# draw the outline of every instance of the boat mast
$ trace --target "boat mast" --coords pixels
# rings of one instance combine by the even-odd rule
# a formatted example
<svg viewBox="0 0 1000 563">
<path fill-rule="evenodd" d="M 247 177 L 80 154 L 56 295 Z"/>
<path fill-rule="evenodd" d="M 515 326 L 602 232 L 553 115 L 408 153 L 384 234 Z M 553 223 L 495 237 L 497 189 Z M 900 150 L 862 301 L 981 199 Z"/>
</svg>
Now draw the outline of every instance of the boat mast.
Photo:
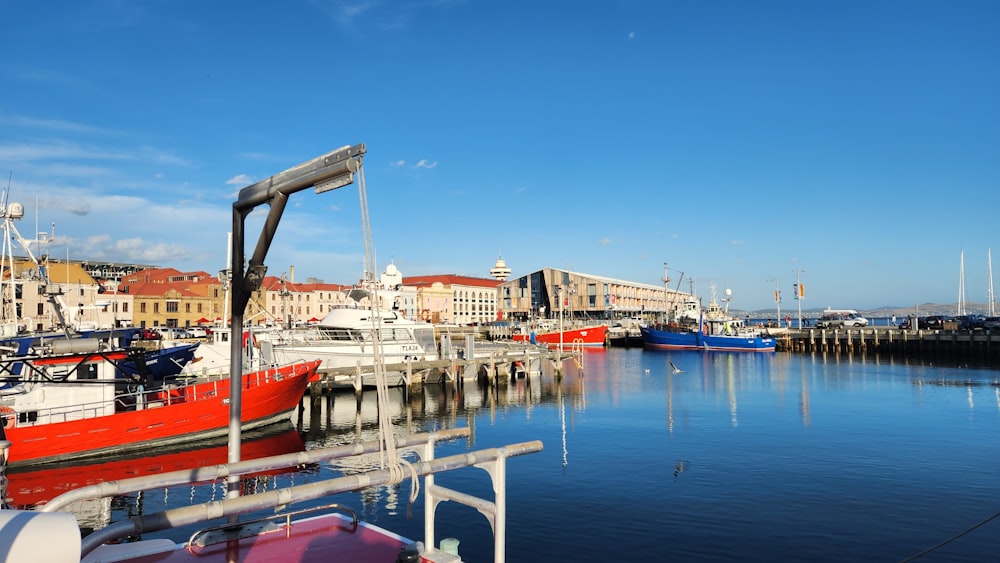
<svg viewBox="0 0 1000 563">
<path fill-rule="evenodd" d="M 991 249 L 988 248 L 988 287 L 987 306 L 988 316 L 996 316 L 996 311 L 993 278 L 991 254 Z"/>
<path fill-rule="evenodd" d="M 957 315 L 966 315 L 965 298 L 965 290 L 964 267 L 964 248 L 960 253 L 960 274 L 959 285 L 958 308 Z"/>
<path fill-rule="evenodd" d="M 670 279 L 668 272 L 667 262 L 663 262 L 663 275 L 661 279 L 664 285 L 664 311 L 663 322 L 666 323 L 670 320 L 669 310 L 668 287 Z"/>
</svg>

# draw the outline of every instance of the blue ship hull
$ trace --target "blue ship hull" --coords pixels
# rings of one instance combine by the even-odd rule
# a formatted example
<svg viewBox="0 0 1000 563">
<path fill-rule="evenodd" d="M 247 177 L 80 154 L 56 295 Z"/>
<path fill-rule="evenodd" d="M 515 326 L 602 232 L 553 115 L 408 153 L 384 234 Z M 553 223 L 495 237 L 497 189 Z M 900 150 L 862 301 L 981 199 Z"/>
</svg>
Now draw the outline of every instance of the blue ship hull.
<svg viewBox="0 0 1000 563">
<path fill-rule="evenodd" d="M 644 348 L 650 349 L 685 350 L 699 349 L 701 345 L 699 341 L 699 333 L 688 331 L 678 331 L 657 329 L 649 327 L 640 327 Z"/>
<path fill-rule="evenodd" d="M 700 332 L 663 330 L 654 328 L 642 327 L 641 331 L 644 347 L 648 349 L 684 350 L 698 349 L 717 351 L 737 351 L 770 352 L 774 351 L 776 344 L 774 338 L 765 336 L 757 336 L 705 335 Z"/>
</svg>

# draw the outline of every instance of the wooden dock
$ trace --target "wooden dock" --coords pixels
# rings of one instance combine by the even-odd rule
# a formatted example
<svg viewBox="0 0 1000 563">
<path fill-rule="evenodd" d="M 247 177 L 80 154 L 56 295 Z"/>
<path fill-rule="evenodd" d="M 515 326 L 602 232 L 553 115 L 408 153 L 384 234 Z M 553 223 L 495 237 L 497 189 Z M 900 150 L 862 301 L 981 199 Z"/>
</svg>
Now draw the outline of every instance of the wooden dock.
<svg viewBox="0 0 1000 563">
<path fill-rule="evenodd" d="M 800 353 L 866 354 L 881 354 L 911 356 L 939 356 L 968 357 L 984 359 L 1000 359 L 1000 331 L 968 330 L 902 330 L 897 327 L 864 327 L 837 329 L 791 329 L 785 334 L 775 337 L 778 350 Z"/>
<path fill-rule="evenodd" d="M 480 343 L 472 357 L 465 357 L 464 349 L 456 349 L 443 359 L 421 361 L 413 360 L 404 363 L 388 364 L 384 366 L 390 386 L 404 386 L 409 388 L 427 383 L 451 383 L 460 385 L 467 380 L 484 380 L 492 385 L 500 385 L 514 378 L 542 372 L 543 362 L 549 362 L 556 373 L 561 373 L 564 361 L 571 360 L 581 364 L 582 350 L 551 350 L 543 347 L 518 343 Z M 313 395 L 337 391 L 353 391 L 359 394 L 363 389 L 374 387 L 374 366 L 359 363 L 354 367 L 319 369 L 319 382 L 310 384 L 309 393 Z"/>
</svg>

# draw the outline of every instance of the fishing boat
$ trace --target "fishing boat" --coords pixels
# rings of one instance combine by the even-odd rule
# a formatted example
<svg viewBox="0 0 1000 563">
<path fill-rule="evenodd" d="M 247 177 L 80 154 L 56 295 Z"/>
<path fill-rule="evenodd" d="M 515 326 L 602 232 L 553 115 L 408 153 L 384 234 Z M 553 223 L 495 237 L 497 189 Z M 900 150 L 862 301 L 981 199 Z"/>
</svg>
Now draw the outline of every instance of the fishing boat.
<svg viewBox="0 0 1000 563">
<path fill-rule="evenodd" d="M 585 348 L 590 349 L 605 348 L 608 338 L 608 326 L 604 324 L 589 324 L 584 326 L 559 328 L 557 321 L 547 321 L 520 328 L 521 331 L 512 335 L 512 340 L 519 342 L 527 342 L 544 345 L 550 348 Z"/>
<path fill-rule="evenodd" d="M 93 339 L 73 339 L 73 351 L 44 353 L 0 360 L 0 374 L 9 375 L 9 365 L 22 365 L 22 374 L 8 378 L 11 385 L 0 392 L 0 417 L 4 438 L 13 444 L 7 463 L 11 466 L 39 464 L 126 452 L 226 434 L 229 423 L 228 405 L 230 394 L 228 373 L 159 383 L 137 376 L 124 376 L 120 366 L 128 357 L 129 351 L 120 349 L 103 349 L 101 342 Z M 314 374 L 319 362 L 313 361 L 270 367 L 242 374 L 242 407 L 243 428 L 254 428 L 286 419 L 304 394 L 308 378 Z"/>
<path fill-rule="evenodd" d="M 698 349 L 709 351 L 734 351 L 773 352 L 776 348 L 775 338 L 758 327 L 747 326 L 743 320 L 729 315 L 728 306 L 733 294 L 728 288 L 725 292 L 725 307 L 719 306 L 714 285 L 709 306 L 700 313 L 698 323 L 681 321 L 642 327 L 641 332 L 645 348 L 673 350 Z"/>
<path fill-rule="evenodd" d="M 196 342 L 187 342 L 174 345 L 151 348 L 134 348 L 124 361 L 119 364 L 120 370 L 127 376 L 140 376 L 145 375 L 155 381 L 161 381 L 179 375 L 188 364 L 194 360 L 196 352 L 202 343 Z"/>
</svg>

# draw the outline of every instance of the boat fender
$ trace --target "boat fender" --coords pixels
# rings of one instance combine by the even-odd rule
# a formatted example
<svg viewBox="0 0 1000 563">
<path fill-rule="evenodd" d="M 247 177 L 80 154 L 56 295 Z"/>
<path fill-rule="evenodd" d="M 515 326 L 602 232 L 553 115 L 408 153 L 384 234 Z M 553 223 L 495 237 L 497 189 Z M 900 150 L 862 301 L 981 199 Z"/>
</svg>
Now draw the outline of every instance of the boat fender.
<svg viewBox="0 0 1000 563">
<path fill-rule="evenodd" d="M 2 425 L 5 430 L 15 427 L 17 416 L 16 411 L 10 407 L 5 405 L 0 407 L 0 418 L 2 418 Z"/>
<path fill-rule="evenodd" d="M 81 538 L 79 525 L 74 515 L 67 512 L 56 512 L 50 513 L 16 510 L 0 510 L 0 550 L 6 561 L 44 561 L 48 563 L 80 562 Z"/>
<path fill-rule="evenodd" d="M 422 560 L 419 550 L 414 544 L 401 547 L 401 550 L 396 559 L 396 563 L 420 563 Z"/>
</svg>

